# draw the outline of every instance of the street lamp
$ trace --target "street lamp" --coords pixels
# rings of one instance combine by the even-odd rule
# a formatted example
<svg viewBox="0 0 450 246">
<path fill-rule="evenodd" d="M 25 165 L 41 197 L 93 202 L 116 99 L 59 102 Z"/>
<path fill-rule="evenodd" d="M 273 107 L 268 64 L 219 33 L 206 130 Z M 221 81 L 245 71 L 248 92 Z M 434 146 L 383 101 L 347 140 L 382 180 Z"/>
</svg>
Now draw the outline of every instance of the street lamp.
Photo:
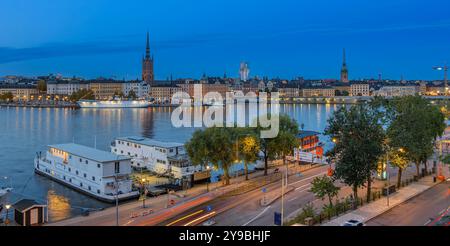
<svg viewBox="0 0 450 246">
<path fill-rule="evenodd" d="M 11 207 L 11 205 L 9 204 L 7 204 L 5 205 L 6 211 L 5 225 L 8 225 L 9 223 L 9 210 Z"/>
<path fill-rule="evenodd" d="M 432 68 L 435 70 L 440 71 L 444 71 L 444 92 L 445 94 L 443 95 L 447 96 L 448 94 L 448 88 L 447 75 L 448 67 L 446 63 L 445 62 L 444 66 L 436 66 Z"/>
<path fill-rule="evenodd" d="M 147 194 L 147 189 L 145 184 L 146 180 L 145 178 L 142 178 L 141 181 L 143 196 L 142 195 L 143 204 L 143 208 L 146 208 L 145 202 Z"/>
<path fill-rule="evenodd" d="M 209 184 L 211 181 L 210 182 L 211 178 L 210 170 L 211 168 L 208 164 L 206 168 L 209 174 L 209 181 L 208 179 L 206 184 L 207 190 L 208 193 L 209 191 Z"/>
</svg>

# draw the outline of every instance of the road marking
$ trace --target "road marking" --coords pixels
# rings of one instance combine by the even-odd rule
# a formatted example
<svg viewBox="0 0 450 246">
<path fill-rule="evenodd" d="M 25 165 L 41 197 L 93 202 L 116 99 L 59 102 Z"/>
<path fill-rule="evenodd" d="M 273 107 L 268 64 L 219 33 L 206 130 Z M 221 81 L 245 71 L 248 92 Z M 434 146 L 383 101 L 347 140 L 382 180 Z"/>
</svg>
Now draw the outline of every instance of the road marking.
<svg viewBox="0 0 450 246">
<path fill-rule="evenodd" d="M 303 179 L 289 184 L 291 185 L 304 181 L 311 179 L 315 177 L 320 176 L 327 173 L 328 172 L 323 172 L 321 173 L 320 173 L 316 175 L 314 175 L 310 177 Z"/>
<path fill-rule="evenodd" d="M 303 188 L 311 185 L 310 183 L 305 185 L 304 185 L 296 188 L 295 191 L 296 191 Z"/>
<path fill-rule="evenodd" d="M 434 220 L 430 219 L 423 225 L 425 226 L 432 222 Z"/>
<path fill-rule="evenodd" d="M 244 226 L 246 226 L 254 221 L 267 211 L 267 210 L 271 208 L 271 206 L 266 207 L 261 213 L 260 213 L 252 219 L 243 225 Z"/>
<path fill-rule="evenodd" d="M 208 217 L 215 214 L 216 212 L 214 211 L 212 212 L 207 214 L 196 219 L 195 219 L 188 223 L 183 226 L 188 226 L 198 221 Z"/>
<path fill-rule="evenodd" d="M 179 222 L 193 216 L 203 212 L 205 210 L 200 210 L 198 211 L 197 211 L 181 218 L 174 221 L 166 225 L 166 226 L 170 226 Z"/>
</svg>

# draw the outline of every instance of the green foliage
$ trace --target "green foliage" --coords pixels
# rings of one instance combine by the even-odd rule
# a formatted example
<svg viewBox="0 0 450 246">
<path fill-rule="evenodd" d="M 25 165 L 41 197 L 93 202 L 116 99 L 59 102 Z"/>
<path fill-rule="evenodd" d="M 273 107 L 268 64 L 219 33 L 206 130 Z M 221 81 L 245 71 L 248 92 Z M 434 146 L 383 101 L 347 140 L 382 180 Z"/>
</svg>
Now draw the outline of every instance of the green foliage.
<svg viewBox="0 0 450 246">
<path fill-rule="evenodd" d="M 333 207 L 332 199 L 338 195 L 340 188 L 336 186 L 335 186 L 333 181 L 330 177 L 326 176 L 321 176 L 323 177 L 317 177 L 311 182 L 312 186 L 310 192 L 314 193 L 316 197 L 321 199 L 323 200 L 327 197 L 329 201 L 329 206 Z"/>
<path fill-rule="evenodd" d="M 357 189 L 365 184 L 366 180 L 368 183 L 368 192 L 370 192 L 371 175 L 377 168 L 377 161 L 383 153 L 384 130 L 379 122 L 379 117 L 377 112 L 367 105 L 364 104 L 352 105 L 349 109 L 342 107 L 334 113 L 332 117 L 328 120 L 328 125 L 324 133 L 337 141 L 333 148 L 327 152 L 327 156 L 336 163 L 336 167 L 334 175 L 348 185 L 352 187 L 354 195 L 357 198 Z"/>
<path fill-rule="evenodd" d="M 236 140 L 237 134 L 236 128 L 223 128 L 213 127 L 202 130 L 195 131 L 193 138 L 184 145 L 191 160 L 194 165 L 208 165 L 209 163 L 213 164 L 216 169 L 222 168 L 224 172 L 225 184 L 230 185 L 229 169 L 234 164 L 236 157 Z"/>
<path fill-rule="evenodd" d="M 95 96 L 92 90 L 85 89 L 81 89 L 73 93 L 69 98 L 70 101 L 78 101 L 83 99 L 86 100 L 94 100 L 95 98 Z"/>
<path fill-rule="evenodd" d="M 14 96 L 11 92 L 6 92 L 8 93 L 0 94 L 0 100 L 5 101 L 9 101 L 13 100 Z"/>
<path fill-rule="evenodd" d="M 423 162 L 426 166 L 426 161 L 433 153 L 434 144 L 437 137 L 441 136 L 446 126 L 444 116 L 438 107 L 432 105 L 425 99 L 419 96 L 406 96 L 408 97 L 395 98 L 390 104 L 388 108 L 390 119 L 390 124 L 387 131 L 387 134 L 390 140 L 392 146 L 404 148 L 405 149 L 407 158 L 415 162 L 417 172 L 417 176 L 419 176 L 419 165 Z"/>
<path fill-rule="evenodd" d="M 130 90 L 127 97 L 130 99 L 137 99 L 137 94 L 132 90 Z"/>
<path fill-rule="evenodd" d="M 37 84 L 37 89 L 41 92 L 46 92 L 47 90 L 47 84 L 45 80 L 39 80 Z"/>
<path fill-rule="evenodd" d="M 289 223 L 287 224 L 291 224 L 298 223 L 305 224 L 305 219 L 308 218 L 314 218 L 316 217 L 316 213 L 312 203 L 308 203 L 302 208 L 302 212 L 299 214 Z"/>
</svg>

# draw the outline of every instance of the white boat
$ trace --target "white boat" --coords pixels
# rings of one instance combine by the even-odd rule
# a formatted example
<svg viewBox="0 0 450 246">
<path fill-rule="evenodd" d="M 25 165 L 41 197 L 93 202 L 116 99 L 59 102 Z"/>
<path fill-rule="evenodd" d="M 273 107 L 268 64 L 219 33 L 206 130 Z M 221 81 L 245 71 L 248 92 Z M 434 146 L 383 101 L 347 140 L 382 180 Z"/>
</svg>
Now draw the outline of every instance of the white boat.
<svg viewBox="0 0 450 246">
<path fill-rule="evenodd" d="M 202 166 L 196 166 L 192 165 L 188 157 L 184 148 L 184 143 L 164 142 L 146 138 L 133 136 L 131 137 L 120 137 L 115 139 L 111 144 L 111 152 L 118 155 L 125 155 L 132 158 L 132 166 L 138 169 L 144 168 L 160 175 L 177 179 L 189 178 L 193 175 L 197 178 L 202 170 Z"/>
<path fill-rule="evenodd" d="M 40 174 L 80 192 L 105 202 L 114 202 L 117 196 L 117 200 L 125 200 L 136 197 L 140 194 L 132 189 L 132 181 L 130 177 L 131 171 L 131 158 L 117 155 L 104 151 L 72 143 L 67 144 L 49 145 L 45 155 L 38 153 L 34 161 L 34 168 L 36 173 Z"/>
<path fill-rule="evenodd" d="M 113 100 L 106 100 L 102 101 L 90 100 L 81 100 L 76 103 L 82 108 L 146 108 L 150 106 L 151 104 L 152 103 L 146 100 L 123 100 L 115 99 Z"/>
</svg>

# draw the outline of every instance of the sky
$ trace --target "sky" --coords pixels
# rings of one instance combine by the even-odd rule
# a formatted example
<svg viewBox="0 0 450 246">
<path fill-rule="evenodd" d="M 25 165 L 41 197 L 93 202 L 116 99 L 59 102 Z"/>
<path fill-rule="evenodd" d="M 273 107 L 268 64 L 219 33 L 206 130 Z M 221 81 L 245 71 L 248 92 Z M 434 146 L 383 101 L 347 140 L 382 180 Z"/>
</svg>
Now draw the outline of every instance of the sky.
<svg viewBox="0 0 450 246">
<path fill-rule="evenodd" d="M 238 77 L 239 63 L 245 60 L 250 66 L 250 76 L 292 78 L 299 76 L 307 78 L 338 78 L 342 61 L 342 49 L 346 49 L 350 79 L 375 78 L 381 73 L 383 78 L 398 79 L 442 79 L 442 72 L 434 71 L 432 67 L 450 61 L 450 0 L 380 0 L 374 1 L 342 0 L 150 0 L 116 1 L 112 0 L 1 0 L 0 35 L 0 76 L 11 75 L 31 76 L 53 74 L 90 78 L 103 77 L 131 79 L 141 78 L 141 60 L 145 50 L 146 31 L 150 33 L 151 50 L 154 57 L 156 79 L 167 79 L 171 74 L 175 78 L 198 78 L 205 74 L 209 76 L 222 76 L 226 72 L 229 77 Z"/>
</svg>

